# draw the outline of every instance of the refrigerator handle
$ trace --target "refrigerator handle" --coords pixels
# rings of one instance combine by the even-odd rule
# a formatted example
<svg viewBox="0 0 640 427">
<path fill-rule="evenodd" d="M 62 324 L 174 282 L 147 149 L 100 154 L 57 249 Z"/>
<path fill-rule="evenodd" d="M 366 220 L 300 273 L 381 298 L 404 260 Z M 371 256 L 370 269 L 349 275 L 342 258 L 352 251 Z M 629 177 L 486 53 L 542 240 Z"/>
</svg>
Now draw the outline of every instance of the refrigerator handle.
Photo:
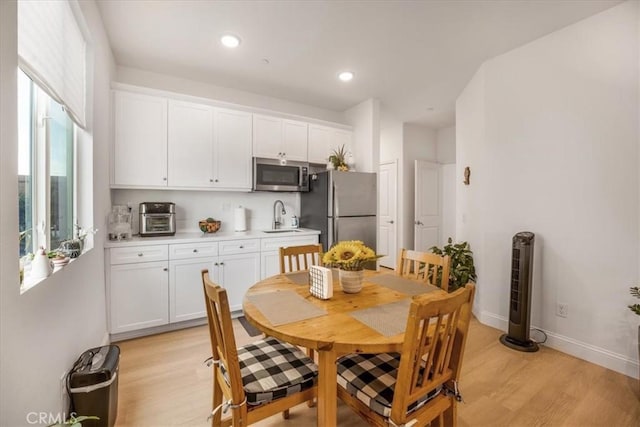
<svg viewBox="0 0 640 427">
<path fill-rule="evenodd" d="M 338 202 L 335 195 L 336 195 L 336 187 L 335 183 L 332 183 L 332 197 L 333 213 L 333 217 L 336 219 L 340 218 L 339 217 L 339 209 Z"/>
<path fill-rule="evenodd" d="M 338 224 L 339 218 L 337 217 L 336 216 L 333 220 L 333 243 L 334 245 L 338 243 L 339 242 L 338 237 L 338 230 L 339 226 Z"/>
</svg>

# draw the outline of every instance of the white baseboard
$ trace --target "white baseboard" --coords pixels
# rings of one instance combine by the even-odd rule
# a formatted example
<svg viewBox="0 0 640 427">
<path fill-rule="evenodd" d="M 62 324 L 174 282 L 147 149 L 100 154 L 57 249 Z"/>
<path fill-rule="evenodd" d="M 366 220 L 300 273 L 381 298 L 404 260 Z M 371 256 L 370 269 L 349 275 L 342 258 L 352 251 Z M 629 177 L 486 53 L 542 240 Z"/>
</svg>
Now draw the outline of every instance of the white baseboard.
<svg viewBox="0 0 640 427">
<path fill-rule="evenodd" d="M 638 360 L 634 360 L 626 356 L 568 337 L 531 325 L 532 328 L 543 330 L 547 336 L 547 340 L 544 345 L 554 349 L 623 374 L 633 378 L 639 378 L 639 373 L 640 365 Z M 508 331 L 508 319 L 499 315 L 485 311 L 473 312 L 481 323 L 504 331 Z"/>
</svg>

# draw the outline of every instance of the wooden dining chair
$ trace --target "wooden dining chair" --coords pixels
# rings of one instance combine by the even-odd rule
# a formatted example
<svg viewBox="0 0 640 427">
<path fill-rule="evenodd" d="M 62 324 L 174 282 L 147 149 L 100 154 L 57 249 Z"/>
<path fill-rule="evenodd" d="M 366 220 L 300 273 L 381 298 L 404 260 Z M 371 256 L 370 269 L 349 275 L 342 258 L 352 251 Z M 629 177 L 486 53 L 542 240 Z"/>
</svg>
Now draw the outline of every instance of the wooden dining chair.
<svg viewBox="0 0 640 427">
<path fill-rule="evenodd" d="M 458 390 L 463 354 L 468 332 L 475 289 L 472 282 L 448 295 L 431 293 L 414 296 L 411 304 L 401 353 L 365 354 L 350 354 L 337 360 L 338 397 L 370 424 L 375 426 L 406 425 L 457 426 L 457 403 L 461 398 Z"/>
<path fill-rule="evenodd" d="M 321 265 L 322 261 L 322 244 L 312 244 L 310 245 L 306 245 L 285 247 L 281 247 L 279 251 L 280 257 L 280 273 L 293 272 L 303 270 L 308 270 L 311 265 Z"/>
<path fill-rule="evenodd" d="M 301 403 L 313 400 L 317 394 L 316 382 L 318 370 L 314 362 L 310 359 L 297 347 L 271 337 L 237 348 L 231 322 L 230 310 L 226 290 L 211 281 L 207 270 L 203 270 L 202 275 L 211 344 L 213 367 L 213 410 L 211 414 L 211 426 L 246 426 L 283 411 L 283 417 L 288 418 L 288 409 Z M 231 409 L 231 417 L 222 420 L 222 412 Z"/>
<path fill-rule="evenodd" d="M 311 244 L 309 245 L 305 245 L 285 247 L 280 247 L 279 251 L 280 257 L 280 273 L 293 272 L 303 270 L 308 270 L 310 265 L 322 265 L 322 244 Z M 312 349 L 307 349 L 307 355 L 313 360 L 315 359 L 314 350 Z M 313 406 L 312 402 L 309 406 Z"/>
<path fill-rule="evenodd" d="M 450 260 L 449 256 L 441 256 L 436 254 L 416 251 L 405 249 L 401 249 L 398 257 L 396 273 L 401 276 L 423 281 L 428 284 L 435 286 L 447 291 L 449 286 Z"/>
</svg>

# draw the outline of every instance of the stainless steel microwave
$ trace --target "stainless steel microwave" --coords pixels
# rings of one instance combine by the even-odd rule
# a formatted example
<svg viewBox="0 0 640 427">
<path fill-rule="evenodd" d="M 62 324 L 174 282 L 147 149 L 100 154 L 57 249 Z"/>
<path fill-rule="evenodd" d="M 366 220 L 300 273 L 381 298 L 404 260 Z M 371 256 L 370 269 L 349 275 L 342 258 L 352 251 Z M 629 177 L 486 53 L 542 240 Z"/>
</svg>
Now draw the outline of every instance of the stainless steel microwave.
<svg viewBox="0 0 640 427">
<path fill-rule="evenodd" d="M 286 161 L 277 159 L 253 158 L 253 191 L 260 191 L 291 192 L 305 192 L 309 191 L 309 164 L 305 162 Z"/>
</svg>

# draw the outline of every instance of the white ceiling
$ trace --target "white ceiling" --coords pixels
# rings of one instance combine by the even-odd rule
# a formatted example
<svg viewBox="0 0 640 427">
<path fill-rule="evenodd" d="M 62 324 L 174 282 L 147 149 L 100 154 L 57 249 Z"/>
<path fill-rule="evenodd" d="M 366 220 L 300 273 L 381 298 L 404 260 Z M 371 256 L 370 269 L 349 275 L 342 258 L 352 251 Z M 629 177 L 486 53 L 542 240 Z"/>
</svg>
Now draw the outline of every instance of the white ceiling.
<svg viewBox="0 0 640 427">
<path fill-rule="evenodd" d="M 337 111 L 343 111 L 371 97 L 380 99 L 382 108 L 403 122 L 414 122 L 438 128 L 453 124 L 455 99 L 483 61 L 618 4 L 619 0 L 539 0 L 377 1 L 206 1 L 98 0 L 117 64 L 248 91 Z M 233 32 L 241 37 L 243 44 L 236 50 L 225 49 L 218 42 L 223 32 Z M 353 70 L 357 76 L 350 84 L 337 81 L 337 72 L 345 69 Z"/>
</svg>

